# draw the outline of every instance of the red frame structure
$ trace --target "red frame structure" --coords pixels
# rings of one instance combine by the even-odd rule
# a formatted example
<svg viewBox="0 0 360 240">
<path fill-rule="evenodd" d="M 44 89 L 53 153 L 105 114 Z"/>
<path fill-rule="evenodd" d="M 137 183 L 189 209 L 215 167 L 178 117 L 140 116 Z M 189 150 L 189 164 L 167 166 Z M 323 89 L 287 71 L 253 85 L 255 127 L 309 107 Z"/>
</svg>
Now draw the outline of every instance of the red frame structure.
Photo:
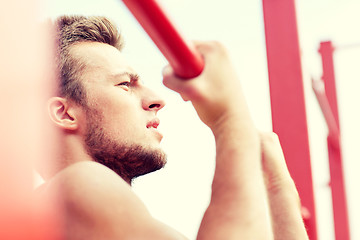
<svg viewBox="0 0 360 240">
<path fill-rule="evenodd" d="M 264 23 L 266 42 L 273 126 L 273 130 L 278 134 L 282 145 L 289 170 L 297 186 L 304 207 L 309 214 L 304 220 L 307 227 L 309 238 L 313 240 L 317 240 L 316 216 L 309 144 L 301 63 L 296 17 L 295 4 L 294 0 L 263 0 Z M 186 79 L 197 76 L 202 71 L 204 64 L 201 57 L 191 44 L 184 40 L 171 22 L 168 17 L 155 0 L 122 0 L 126 5 L 174 68 L 176 74 Z M 323 112 L 329 128 L 328 144 L 334 212 L 335 231 L 336 239 L 349 240 L 347 209 L 342 170 L 338 112 L 336 100 L 334 71 L 332 59 L 332 48 L 331 43 L 322 43 L 320 49 L 323 61 L 325 88 L 326 94 L 314 86 L 314 90 Z"/>
<path fill-rule="evenodd" d="M 306 118 L 305 104 L 303 84 L 300 55 L 296 17 L 295 4 L 294 0 L 263 0 L 263 7 L 268 66 L 270 89 L 273 129 L 278 135 L 280 139 L 289 170 L 297 186 L 303 205 L 311 215 L 306 219 L 304 219 L 307 226 L 309 238 L 313 240 L 317 239 L 316 217 L 315 210 L 313 185 L 310 156 L 308 137 L 308 130 Z"/>
<path fill-rule="evenodd" d="M 330 185 L 332 193 L 334 223 L 335 231 L 335 239 L 340 240 L 349 240 L 350 236 L 347 204 L 344 179 L 342 162 L 340 130 L 339 118 L 337 100 L 336 89 L 335 74 L 333 56 L 334 48 L 331 41 L 320 42 L 319 52 L 322 58 L 323 74 L 322 78 L 324 83 L 325 96 L 323 96 L 323 99 L 327 99 L 330 110 L 324 111 L 324 108 L 319 101 L 324 113 L 325 119 L 333 119 L 334 124 L 327 121 L 329 130 L 329 134 L 327 139 L 328 145 L 329 165 L 331 182 L 330 180 Z"/>
<path fill-rule="evenodd" d="M 7 188 L 0 188 L 1 199 L 0 204 L 0 239 L 62 239 L 61 225 L 62 221 L 59 209 L 53 209 L 56 204 L 47 206 L 37 206 L 32 203 L 33 192 L 31 182 L 32 177 L 31 165 L 38 157 L 47 157 L 43 150 L 36 150 L 38 141 L 31 141 L 43 128 L 35 124 L 26 131 L 18 131 L 23 119 L 27 119 L 28 123 L 36 123 L 42 120 L 28 113 L 41 113 L 37 107 L 43 96 L 38 96 L 37 86 L 42 85 L 39 79 L 47 75 L 39 61 L 34 61 L 30 67 L 15 75 L 11 68 L 4 68 L 0 72 L 2 79 L 17 80 L 0 82 L 0 89 L 5 97 L 13 100 L 12 104 L 5 103 L 1 105 L 5 112 L 11 113 L 3 121 L 4 134 L 0 138 L 0 166 L 3 171 L 0 180 L 7 184 Z M 263 0 L 263 6 L 272 114 L 274 132 L 278 133 L 290 172 L 296 184 L 304 206 L 310 214 L 305 220 L 310 240 L 317 240 L 316 217 L 306 114 L 295 6 L 295 0 Z M 324 89 L 313 87 L 329 129 L 328 148 L 335 231 L 336 240 L 350 240 L 347 204 L 341 154 L 340 130 L 333 58 L 334 48 L 329 40 L 321 43 L 319 52 L 322 56 Z M 185 79 L 199 75 L 204 67 L 203 59 L 193 46 L 182 37 L 155 0 L 122 0 L 127 6 L 157 45 L 174 69 L 176 74 Z M 19 38 L 9 29 L 10 34 L 3 45 L 15 50 L 8 55 L 7 61 L 12 60 L 18 65 L 20 60 L 27 56 L 33 56 L 32 52 L 20 51 L 16 41 L 10 41 Z M 21 0 L 22 6 L 27 6 L 18 20 L 12 23 L 11 27 L 18 26 L 28 29 L 30 35 L 35 18 L 28 10 L 34 7 L 34 2 Z M 24 106 L 22 98 L 13 98 L 7 93 L 20 92 L 28 99 L 36 99 Z M 0 10 L 1 13 L 11 15 L 12 11 Z M 34 81 L 29 90 L 28 79 Z M 14 10 L 19 2 L 10 4 Z M 19 146 L 28 146 L 17 152 Z M 38 228 L 46 224 L 47 228 Z M 43 89 L 44 96 L 48 89 Z M 15 114 L 14 109 L 20 110 Z M 54 229 L 57 225 L 61 229 Z"/>
</svg>

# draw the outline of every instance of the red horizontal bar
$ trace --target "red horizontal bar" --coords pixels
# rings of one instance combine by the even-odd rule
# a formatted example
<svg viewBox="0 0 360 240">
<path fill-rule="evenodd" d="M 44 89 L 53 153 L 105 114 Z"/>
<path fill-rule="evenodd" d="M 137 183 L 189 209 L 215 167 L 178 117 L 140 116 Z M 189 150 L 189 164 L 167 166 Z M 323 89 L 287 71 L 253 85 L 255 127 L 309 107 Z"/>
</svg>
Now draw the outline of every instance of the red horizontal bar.
<svg viewBox="0 0 360 240">
<path fill-rule="evenodd" d="M 154 42 L 165 57 L 167 59 L 174 70 L 175 74 L 184 79 L 196 77 L 201 73 L 204 67 L 204 62 L 202 57 L 190 42 L 186 41 L 170 20 L 169 17 L 157 2 L 156 0 L 123 0 L 124 3 Z"/>
</svg>

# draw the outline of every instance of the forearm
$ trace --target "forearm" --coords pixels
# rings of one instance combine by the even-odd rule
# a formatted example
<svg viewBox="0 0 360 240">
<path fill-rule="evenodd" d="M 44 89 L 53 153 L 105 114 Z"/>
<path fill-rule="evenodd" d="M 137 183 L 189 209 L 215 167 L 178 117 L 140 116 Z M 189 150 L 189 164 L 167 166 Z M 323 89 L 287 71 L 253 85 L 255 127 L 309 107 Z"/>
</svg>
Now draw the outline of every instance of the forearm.
<svg viewBox="0 0 360 240">
<path fill-rule="evenodd" d="M 266 193 L 262 175 L 261 166 L 260 141 L 251 121 L 242 117 L 236 117 L 229 120 L 224 124 L 213 129 L 216 142 L 217 153 L 215 174 L 213 181 L 211 202 L 204 216 L 199 232 L 198 239 L 259 239 L 263 240 L 272 238 L 270 223 L 266 200 Z"/>
<path fill-rule="evenodd" d="M 261 166 L 261 152 L 259 136 L 251 120 L 244 96 L 241 91 L 240 83 L 227 51 L 222 45 L 216 42 L 197 43 L 197 48 L 204 58 L 206 64 L 203 72 L 196 78 L 186 81 L 176 78 L 169 67 L 164 69 L 164 85 L 180 93 L 183 99 L 191 101 L 201 120 L 213 131 L 216 142 L 216 167 L 213 181 L 211 201 L 202 221 L 198 234 L 198 239 L 210 240 L 219 239 L 265 240 L 273 239 L 271 229 L 265 188 Z"/>
</svg>

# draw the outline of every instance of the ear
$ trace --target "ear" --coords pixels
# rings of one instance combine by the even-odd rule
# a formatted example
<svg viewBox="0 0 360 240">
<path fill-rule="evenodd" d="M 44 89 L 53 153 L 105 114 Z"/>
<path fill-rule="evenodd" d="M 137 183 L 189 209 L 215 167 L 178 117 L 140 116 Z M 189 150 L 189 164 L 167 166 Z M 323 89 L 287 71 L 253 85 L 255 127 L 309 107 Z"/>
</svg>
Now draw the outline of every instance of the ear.
<svg viewBox="0 0 360 240">
<path fill-rule="evenodd" d="M 51 119 L 53 123 L 54 123 L 59 127 L 65 130 L 76 131 L 79 127 L 79 120 L 77 116 L 79 108 L 74 106 L 74 103 L 73 103 L 68 100 L 64 98 L 58 97 L 52 97 L 48 102 L 48 111 Z"/>
</svg>

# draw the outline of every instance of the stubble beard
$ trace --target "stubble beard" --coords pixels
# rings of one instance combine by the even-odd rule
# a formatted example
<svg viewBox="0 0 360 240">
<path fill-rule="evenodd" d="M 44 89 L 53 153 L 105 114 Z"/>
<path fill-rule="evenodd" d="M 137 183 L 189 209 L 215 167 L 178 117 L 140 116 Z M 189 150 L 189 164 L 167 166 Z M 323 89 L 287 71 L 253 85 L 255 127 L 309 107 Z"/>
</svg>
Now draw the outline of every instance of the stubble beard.
<svg viewBox="0 0 360 240">
<path fill-rule="evenodd" d="M 160 149 L 150 149 L 140 145 L 134 144 L 128 145 L 119 143 L 107 135 L 103 128 L 101 126 L 101 114 L 100 114 L 93 110 L 87 109 L 87 132 L 85 137 L 85 141 L 88 153 L 95 161 L 108 167 L 116 173 L 127 182 L 131 184 L 132 180 L 138 177 L 158 170 L 164 167 L 166 160 L 166 154 Z"/>
</svg>

